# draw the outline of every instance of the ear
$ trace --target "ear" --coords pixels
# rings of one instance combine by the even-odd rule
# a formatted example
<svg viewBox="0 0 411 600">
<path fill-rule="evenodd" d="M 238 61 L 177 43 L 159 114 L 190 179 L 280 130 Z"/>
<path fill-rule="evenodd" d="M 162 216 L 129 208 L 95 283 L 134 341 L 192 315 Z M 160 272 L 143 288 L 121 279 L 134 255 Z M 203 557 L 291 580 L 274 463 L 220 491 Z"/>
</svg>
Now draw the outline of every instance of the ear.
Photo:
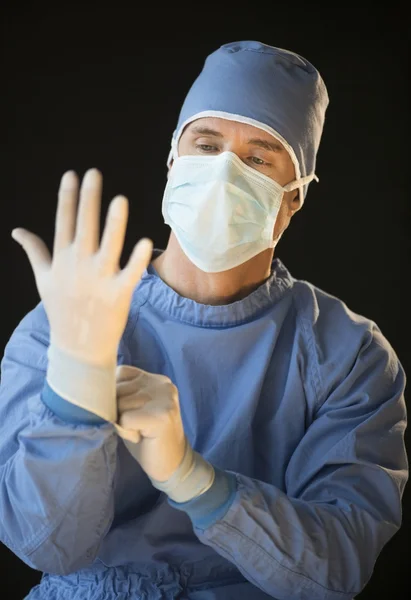
<svg viewBox="0 0 411 600">
<path fill-rule="evenodd" d="M 299 189 L 295 190 L 290 194 L 288 206 L 289 212 L 291 217 L 302 208 L 302 205 L 300 197 Z"/>
</svg>

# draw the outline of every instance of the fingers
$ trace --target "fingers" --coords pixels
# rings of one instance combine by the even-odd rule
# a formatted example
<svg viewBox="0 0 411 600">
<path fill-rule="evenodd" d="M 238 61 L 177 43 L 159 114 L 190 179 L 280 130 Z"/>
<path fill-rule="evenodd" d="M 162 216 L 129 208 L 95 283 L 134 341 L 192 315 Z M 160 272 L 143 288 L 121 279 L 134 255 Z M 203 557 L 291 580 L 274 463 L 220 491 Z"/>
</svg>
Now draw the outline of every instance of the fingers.
<svg viewBox="0 0 411 600">
<path fill-rule="evenodd" d="M 86 173 L 83 179 L 80 191 L 80 199 L 77 217 L 75 239 L 74 241 L 76 249 L 80 255 L 89 254 L 96 252 L 99 244 L 100 217 L 102 185 L 102 174 L 96 169 L 89 169 Z"/>
<path fill-rule="evenodd" d="M 23 248 L 27 255 L 34 273 L 36 280 L 42 271 L 48 269 L 51 263 L 51 258 L 50 253 L 45 243 L 36 235 L 22 228 L 17 228 L 12 231 L 11 235 Z"/>
<path fill-rule="evenodd" d="M 72 243 L 75 233 L 77 210 L 78 186 L 78 179 L 76 173 L 72 171 L 68 171 L 62 177 L 58 194 L 58 203 L 55 224 L 55 231 L 53 253 L 53 257 L 58 252 Z"/>
<path fill-rule="evenodd" d="M 59 188 L 55 227 L 53 254 L 73 244 L 79 255 L 96 253 L 99 247 L 99 229 L 101 204 L 102 174 L 96 169 L 89 169 L 83 179 L 80 191 L 80 201 L 77 209 L 77 203 L 79 182 L 75 172 L 69 170 L 63 175 Z M 125 238 L 128 216 L 128 200 L 123 196 L 117 196 L 110 204 L 98 257 L 101 270 L 106 274 L 117 273 Z M 136 244 L 126 267 L 118 276 L 123 285 L 132 288 L 137 284 L 151 260 L 153 247 L 151 239 L 143 238 Z M 50 265 L 51 259 L 48 249 L 42 240 L 33 234 L 23 229 L 13 230 L 12 235 L 25 249 L 35 274 L 40 269 Z"/>
<path fill-rule="evenodd" d="M 123 396 L 120 398 L 118 398 L 117 405 L 117 409 L 119 415 L 125 412 L 125 411 L 134 410 L 141 408 L 151 400 L 151 397 L 143 393 L 132 393 L 129 395 Z"/>
<path fill-rule="evenodd" d="M 116 379 L 117 383 L 125 381 L 133 380 L 136 376 L 141 370 L 136 367 L 128 365 L 117 365 L 116 370 Z"/>
<path fill-rule="evenodd" d="M 127 430 L 122 427 L 117 423 L 113 423 L 118 435 L 122 438 L 124 443 L 134 457 L 133 449 L 135 451 L 135 445 L 141 441 L 141 437 L 139 432 L 134 430 Z"/>
<path fill-rule="evenodd" d="M 123 196 L 117 196 L 111 202 L 109 208 L 103 233 L 99 255 L 99 259 L 102 272 L 106 274 L 110 274 L 117 271 L 124 243 L 128 217 L 128 200 Z"/>
<path fill-rule="evenodd" d="M 149 264 L 151 260 L 153 248 L 153 242 L 147 238 L 142 238 L 135 246 L 128 262 L 126 266 L 120 274 L 118 278 L 124 279 L 126 283 L 132 287 L 136 285 L 141 278 L 142 274 Z"/>
<path fill-rule="evenodd" d="M 143 419 L 147 423 L 147 415 L 143 415 L 138 409 L 134 410 L 130 410 L 123 412 L 119 411 L 119 415 L 118 422 L 120 426 L 127 430 L 131 430 L 140 431 L 140 423 Z M 151 421 L 152 423 L 152 416 Z"/>
<path fill-rule="evenodd" d="M 124 380 L 119 381 L 117 378 L 116 385 L 116 392 L 117 398 L 128 395 L 132 393 L 136 393 L 139 388 L 141 389 L 144 385 L 143 377 L 133 377 L 132 379 Z"/>
</svg>

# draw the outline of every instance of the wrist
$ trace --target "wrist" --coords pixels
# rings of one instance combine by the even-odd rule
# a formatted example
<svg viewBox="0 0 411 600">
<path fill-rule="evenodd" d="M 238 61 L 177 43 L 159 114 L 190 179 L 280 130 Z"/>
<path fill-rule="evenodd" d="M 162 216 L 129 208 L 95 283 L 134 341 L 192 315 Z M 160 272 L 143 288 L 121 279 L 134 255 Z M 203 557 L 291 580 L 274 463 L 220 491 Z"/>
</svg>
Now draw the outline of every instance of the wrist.
<svg viewBox="0 0 411 600">
<path fill-rule="evenodd" d="M 46 378 L 48 384 L 53 391 L 64 399 L 79 407 L 95 414 L 107 421 L 114 423 L 117 419 L 116 390 L 116 360 L 114 359 L 111 364 L 100 366 L 88 364 L 69 354 L 51 343 L 47 351 L 48 365 Z"/>
<path fill-rule="evenodd" d="M 186 502 L 206 492 L 211 486 L 214 480 L 215 473 L 213 466 L 194 450 L 186 439 L 186 450 L 182 461 L 178 468 L 168 480 L 164 482 L 150 479 L 154 487 L 167 494 L 171 500 L 179 503 Z"/>
</svg>

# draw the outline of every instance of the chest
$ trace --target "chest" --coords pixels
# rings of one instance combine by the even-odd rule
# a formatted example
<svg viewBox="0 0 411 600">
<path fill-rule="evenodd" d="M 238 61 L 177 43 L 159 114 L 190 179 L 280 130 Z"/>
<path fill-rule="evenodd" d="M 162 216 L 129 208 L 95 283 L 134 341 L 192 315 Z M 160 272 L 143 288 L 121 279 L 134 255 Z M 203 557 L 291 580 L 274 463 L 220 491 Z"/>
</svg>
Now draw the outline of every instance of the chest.
<svg viewBox="0 0 411 600">
<path fill-rule="evenodd" d="M 292 317 L 279 322 L 269 318 L 231 328 L 217 329 L 186 327 L 173 322 L 159 323 L 142 319 L 135 331 L 131 351 L 133 364 L 148 371 L 167 375 L 178 388 L 181 413 L 185 432 L 193 448 L 217 466 L 269 482 L 284 490 L 285 473 L 290 457 L 305 433 L 310 413 L 304 386 L 305 359 L 303 347 Z"/>
</svg>

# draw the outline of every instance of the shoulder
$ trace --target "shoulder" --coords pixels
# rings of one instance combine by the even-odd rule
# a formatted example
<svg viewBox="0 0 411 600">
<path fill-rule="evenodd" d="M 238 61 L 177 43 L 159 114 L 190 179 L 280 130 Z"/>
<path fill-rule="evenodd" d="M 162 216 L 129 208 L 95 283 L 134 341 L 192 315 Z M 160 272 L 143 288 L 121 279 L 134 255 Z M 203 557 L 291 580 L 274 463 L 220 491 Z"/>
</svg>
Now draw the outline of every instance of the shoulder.
<svg viewBox="0 0 411 600">
<path fill-rule="evenodd" d="M 378 380 L 381 385 L 388 381 L 392 382 L 399 377 L 403 378 L 403 369 L 391 344 L 373 320 L 353 310 L 342 300 L 307 281 L 295 280 L 293 288 L 293 298 L 300 327 L 304 336 L 312 372 L 314 376 L 318 401 L 325 399 L 334 389 L 345 381 L 352 382 L 366 376 Z"/>
<path fill-rule="evenodd" d="M 293 297 L 298 317 L 306 327 L 310 328 L 320 336 L 323 334 L 335 341 L 338 334 L 338 339 L 345 340 L 361 339 L 379 327 L 371 319 L 351 309 L 343 300 L 304 280 L 295 280 L 293 288 Z"/>
</svg>

